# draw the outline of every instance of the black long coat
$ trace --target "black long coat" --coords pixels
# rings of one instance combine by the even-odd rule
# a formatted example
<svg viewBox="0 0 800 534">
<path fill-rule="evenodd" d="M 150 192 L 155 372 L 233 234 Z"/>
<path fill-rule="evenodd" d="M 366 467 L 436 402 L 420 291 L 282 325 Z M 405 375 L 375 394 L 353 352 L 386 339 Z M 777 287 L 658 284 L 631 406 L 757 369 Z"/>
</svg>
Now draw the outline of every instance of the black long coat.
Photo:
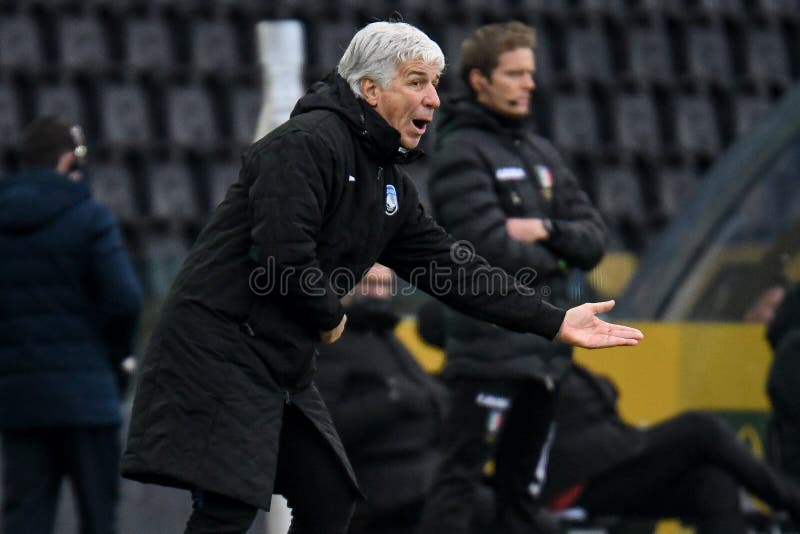
<svg viewBox="0 0 800 534">
<path fill-rule="evenodd" d="M 143 361 L 122 469 L 127 478 L 185 488 L 200 487 L 267 510 L 272 495 L 284 402 L 296 403 L 329 441 L 354 481 L 348 460 L 313 379 L 318 331 L 336 327 L 343 313 L 338 296 L 351 288 L 376 260 L 394 269 L 400 276 L 459 309 L 518 331 L 530 331 L 553 338 L 565 314 L 507 279 L 510 291 L 490 291 L 484 276 L 476 286 L 457 289 L 456 284 L 487 264 L 479 257 L 452 251 L 453 240 L 424 213 L 410 178 L 397 166 L 415 155 L 399 150 L 399 134 L 362 100 L 357 100 L 343 78 L 331 76 L 299 101 L 290 120 L 244 151 L 241 173 L 189 253 L 166 300 Z"/>
</svg>

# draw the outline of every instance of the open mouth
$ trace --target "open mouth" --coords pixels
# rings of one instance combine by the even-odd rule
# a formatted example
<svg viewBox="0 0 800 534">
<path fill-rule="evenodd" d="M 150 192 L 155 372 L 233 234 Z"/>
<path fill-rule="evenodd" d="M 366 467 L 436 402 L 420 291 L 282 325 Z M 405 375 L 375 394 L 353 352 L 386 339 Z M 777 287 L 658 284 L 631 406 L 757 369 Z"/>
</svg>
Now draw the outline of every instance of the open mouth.
<svg viewBox="0 0 800 534">
<path fill-rule="evenodd" d="M 430 121 L 426 119 L 413 119 L 412 122 L 415 127 L 418 131 L 424 132 L 426 129 Z"/>
</svg>

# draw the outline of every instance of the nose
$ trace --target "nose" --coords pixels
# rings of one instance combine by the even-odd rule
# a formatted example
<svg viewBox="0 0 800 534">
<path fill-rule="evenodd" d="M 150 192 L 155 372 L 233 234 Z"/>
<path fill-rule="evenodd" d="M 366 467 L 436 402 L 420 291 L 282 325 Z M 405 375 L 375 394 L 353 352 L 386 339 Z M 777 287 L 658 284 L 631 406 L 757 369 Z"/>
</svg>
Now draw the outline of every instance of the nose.
<svg viewBox="0 0 800 534">
<path fill-rule="evenodd" d="M 435 86 L 431 84 L 425 94 L 422 102 L 424 106 L 436 109 L 440 108 L 440 100 Z"/>
<path fill-rule="evenodd" d="M 536 87 L 536 83 L 532 75 L 528 74 L 525 78 L 524 83 L 526 89 L 530 91 L 533 91 Z"/>
</svg>

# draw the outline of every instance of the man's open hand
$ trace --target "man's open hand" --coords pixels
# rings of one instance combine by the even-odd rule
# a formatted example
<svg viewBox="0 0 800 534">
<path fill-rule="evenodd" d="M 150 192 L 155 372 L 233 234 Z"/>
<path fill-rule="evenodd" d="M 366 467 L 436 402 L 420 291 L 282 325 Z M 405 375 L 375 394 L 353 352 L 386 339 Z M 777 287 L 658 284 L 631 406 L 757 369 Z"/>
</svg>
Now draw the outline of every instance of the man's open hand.
<svg viewBox="0 0 800 534">
<path fill-rule="evenodd" d="M 634 328 L 605 322 L 598 318 L 597 314 L 608 312 L 614 307 L 615 302 L 612 300 L 598 303 L 588 303 L 572 308 L 567 311 L 563 322 L 555 338 L 565 343 L 583 348 L 600 348 L 624 345 L 636 345 L 643 337 L 642 332 Z"/>
<path fill-rule="evenodd" d="M 320 339 L 321 344 L 329 344 L 333 343 L 338 340 L 341 336 L 344 330 L 347 319 L 346 313 L 342 318 L 340 322 L 334 329 L 327 331 L 319 331 Z"/>
</svg>

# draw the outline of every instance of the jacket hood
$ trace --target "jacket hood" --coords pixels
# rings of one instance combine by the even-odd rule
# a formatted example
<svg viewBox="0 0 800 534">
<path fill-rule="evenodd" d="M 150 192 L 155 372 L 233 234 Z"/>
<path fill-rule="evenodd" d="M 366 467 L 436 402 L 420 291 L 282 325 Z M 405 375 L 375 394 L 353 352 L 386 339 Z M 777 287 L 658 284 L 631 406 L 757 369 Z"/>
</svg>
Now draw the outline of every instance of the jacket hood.
<svg viewBox="0 0 800 534">
<path fill-rule="evenodd" d="M 62 175 L 48 169 L 40 169 L 31 170 L 0 180 L 0 232 L 8 233 L 33 231 L 49 223 L 67 210 L 90 196 L 89 188 L 81 183 L 72 182 Z"/>
<path fill-rule="evenodd" d="M 452 131 L 464 128 L 477 128 L 498 133 L 513 133 L 519 131 L 529 130 L 530 123 L 528 118 L 514 118 L 501 115 L 480 104 L 470 95 L 462 94 L 443 99 L 439 120 L 437 124 L 437 132 L 440 139 Z"/>
<path fill-rule="evenodd" d="M 407 163 L 416 159 L 423 153 L 419 149 L 409 150 L 402 149 L 400 142 L 400 133 L 390 125 L 370 106 L 362 99 L 356 97 L 345 80 L 333 70 L 325 79 L 312 85 L 308 92 L 298 101 L 291 115 L 293 117 L 316 110 L 327 110 L 338 114 L 358 137 L 372 157 L 379 161 L 386 161 L 394 163 Z"/>
</svg>

